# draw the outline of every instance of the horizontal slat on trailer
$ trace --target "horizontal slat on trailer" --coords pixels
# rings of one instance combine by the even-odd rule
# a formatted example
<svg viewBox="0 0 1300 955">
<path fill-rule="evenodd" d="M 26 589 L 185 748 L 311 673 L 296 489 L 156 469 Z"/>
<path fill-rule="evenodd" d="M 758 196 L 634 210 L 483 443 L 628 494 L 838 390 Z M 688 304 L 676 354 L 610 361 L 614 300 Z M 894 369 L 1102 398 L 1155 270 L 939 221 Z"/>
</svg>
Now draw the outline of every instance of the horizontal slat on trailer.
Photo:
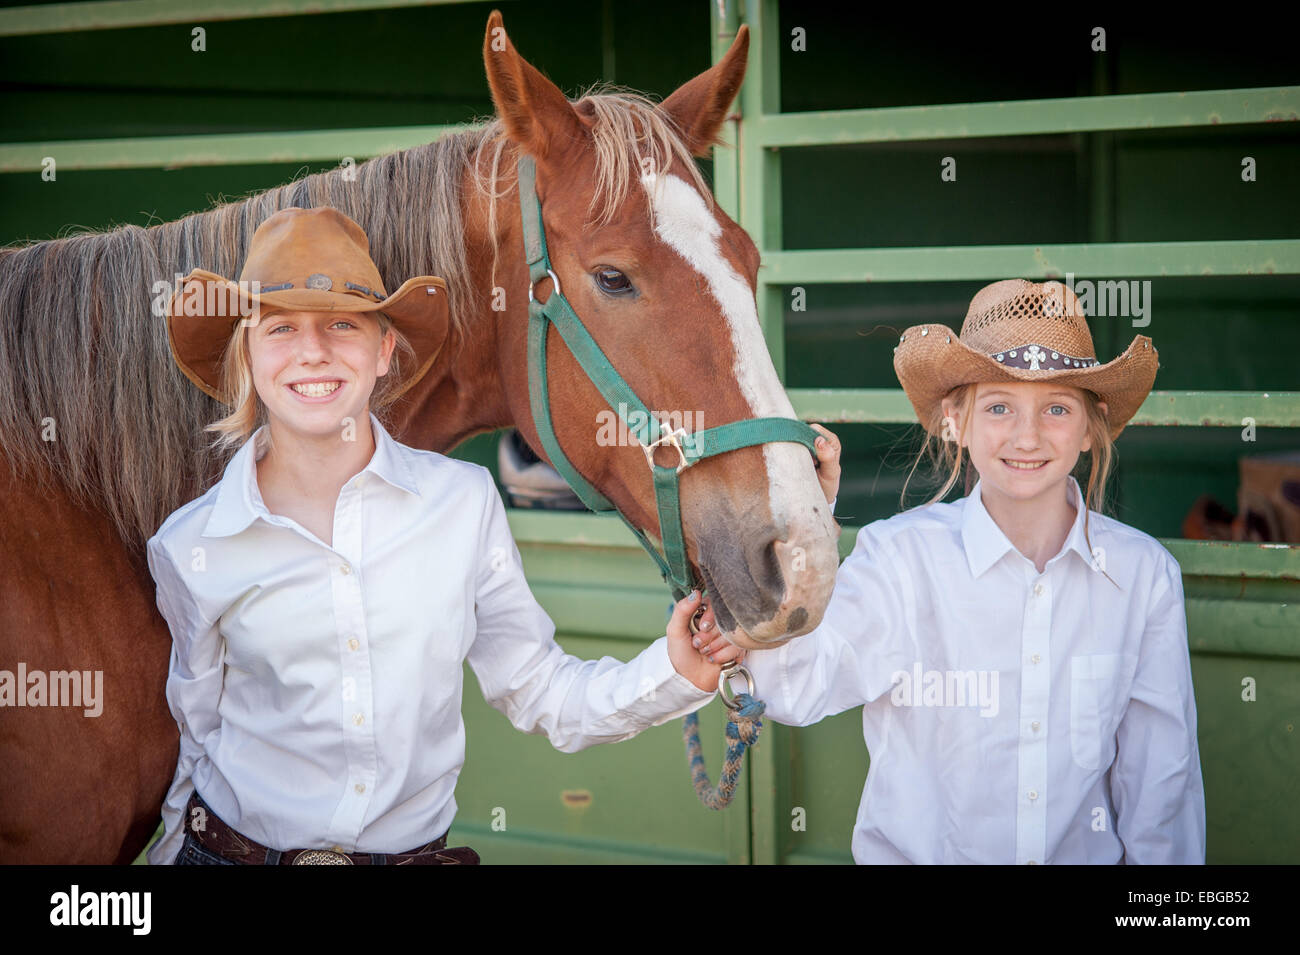
<svg viewBox="0 0 1300 955">
<path fill-rule="evenodd" d="M 41 171 L 45 157 L 53 156 L 61 170 L 153 168 L 173 169 L 194 166 L 213 166 L 290 162 L 317 162 L 338 163 L 341 155 L 361 159 L 427 144 L 462 125 L 434 125 L 355 129 L 122 138 L 0 144 L 0 173 Z"/>
<path fill-rule="evenodd" d="M 995 279 L 1009 274 L 1033 280 L 1066 279 L 1070 273 L 1079 277 L 1105 276 L 1108 281 L 1120 277 L 1300 274 L 1300 240 L 1243 240 L 1229 241 L 1161 242 L 1055 245 L 1024 245 L 770 251 L 764 254 L 759 281 L 772 286 L 823 283 L 905 282 Z"/>
<path fill-rule="evenodd" d="M 1300 86 L 1099 96 L 1074 98 L 831 111 L 809 111 L 746 118 L 746 133 L 757 148 L 795 147 L 1031 135 L 1291 121 L 1300 119 Z"/>
<path fill-rule="evenodd" d="M 0 11 L 0 36 L 15 36 L 95 30 L 152 27 L 176 24 L 197 24 L 244 19 L 362 11 L 413 6 L 420 7 L 463 2 L 463 0 L 225 0 L 215 5 L 204 0 L 103 0 L 99 2 L 56 3 L 18 7 Z"/>
<path fill-rule="evenodd" d="M 1252 419 L 1256 427 L 1300 427 L 1300 392 L 1152 391 L 1131 421 L 1131 425 L 1243 427 L 1243 419 Z M 914 410 L 901 389 L 787 389 L 797 415 L 805 420 L 827 423 L 916 423 Z"/>
</svg>

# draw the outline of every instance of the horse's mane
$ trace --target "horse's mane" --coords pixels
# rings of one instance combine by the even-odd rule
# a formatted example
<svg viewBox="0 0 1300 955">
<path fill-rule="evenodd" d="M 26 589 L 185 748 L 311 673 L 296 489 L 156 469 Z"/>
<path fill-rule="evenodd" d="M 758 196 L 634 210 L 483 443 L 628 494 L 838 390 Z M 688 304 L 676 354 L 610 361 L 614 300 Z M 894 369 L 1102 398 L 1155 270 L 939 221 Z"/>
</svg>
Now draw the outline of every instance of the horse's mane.
<svg viewBox="0 0 1300 955">
<path fill-rule="evenodd" d="M 256 227 L 274 212 L 287 207 L 333 206 L 358 222 L 369 237 L 371 253 L 390 292 L 414 274 L 440 274 L 448 283 L 454 338 L 462 344 L 473 288 L 464 241 L 465 178 L 489 194 L 489 234 L 495 234 L 496 201 L 512 189 L 514 150 L 498 120 L 453 131 L 432 143 L 372 158 L 350 169 L 322 172 L 170 222 L 147 227 L 129 225 L 0 249 L 0 449 L 17 475 L 66 488 L 80 504 L 107 514 L 124 540 L 141 545 L 173 511 L 218 480 L 230 455 L 213 449 L 204 428 L 228 410 L 192 385 L 171 359 L 164 320 L 152 311 L 159 288 L 172 289 L 176 276 L 199 267 L 237 278 Z M 661 171 L 679 158 L 705 196 L 710 194 L 671 120 L 638 93 L 590 89 L 575 106 L 593 119 L 596 170 L 592 206 L 599 221 L 608 221 L 641 171 L 638 158 L 648 155 Z M 504 158 L 510 174 L 499 173 Z"/>
</svg>

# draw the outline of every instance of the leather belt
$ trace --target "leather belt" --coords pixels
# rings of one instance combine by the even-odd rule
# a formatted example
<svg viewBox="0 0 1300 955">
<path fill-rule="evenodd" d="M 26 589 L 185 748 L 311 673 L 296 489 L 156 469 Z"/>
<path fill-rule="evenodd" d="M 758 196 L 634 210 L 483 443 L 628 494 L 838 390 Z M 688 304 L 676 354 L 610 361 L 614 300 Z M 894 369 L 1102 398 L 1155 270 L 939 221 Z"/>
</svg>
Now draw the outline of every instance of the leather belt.
<svg viewBox="0 0 1300 955">
<path fill-rule="evenodd" d="M 282 865 L 335 864 L 339 865 L 480 864 L 479 855 L 470 847 L 446 847 L 447 834 L 409 851 L 398 853 L 344 853 L 338 846 L 332 849 L 302 848 L 280 851 L 264 846 L 225 824 L 195 791 L 191 796 L 183 814 L 186 834 L 193 838 L 205 849 L 232 861 L 252 865 L 275 864 Z M 203 819 L 202 828 L 195 828 L 196 819 Z M 194 809 L 202 809 L 202 815 L 196 816 Z"/>
</svg>

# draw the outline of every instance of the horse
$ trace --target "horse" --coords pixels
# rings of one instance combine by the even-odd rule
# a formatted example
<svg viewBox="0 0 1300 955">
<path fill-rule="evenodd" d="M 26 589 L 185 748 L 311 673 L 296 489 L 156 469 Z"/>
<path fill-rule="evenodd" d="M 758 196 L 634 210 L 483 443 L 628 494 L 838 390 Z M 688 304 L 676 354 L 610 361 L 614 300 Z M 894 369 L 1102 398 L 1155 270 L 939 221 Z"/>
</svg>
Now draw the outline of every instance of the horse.
<svg viewBox="0 0 1300 955">
<path fill-rule="evenodd" d="M 715 144 L 745 73 L 748 33 L 742 26 L 726 56 L 658 103 L 633 91 L 601 86 L 570 100 L 517 51 L 493 10 L 482 51 L 495 114 L 487 123 L 459 128 L 433 142 L 316 174 L 170 222 L 93 231 L 0 251 L 0 670 L 54 671 L 102 671 L 102 712 L 94 719 L 72 706 L 4 706 L 0 745 L 0 863 L 129 863 L 155 831 L 178 756 L 178 729 L 164 698 L 172 637 L 156 606 L 143 546 L 169 513 L 218 481 L 229 457 L 214 450 L 202 429 L 225 411 L 190 383 L 172 361 L 158 297 L 194 266 L 237 276 L 256 225 L 286 206 L 334 206 L 362 225 L 387 289 L 413 274 L 445 277 L 452 309 L 443 355 L 380 419 L 399 442 L 444 453 L 472 435 L 513 426 L 545 460 L 530 410 L 526 347 L 529 276 L 524 257 L 516 159 L 532 156 L 555 274 L 571 303 L 614 366 L 651 408 L 691 412 L 710 425 L 762 416 L 796 417 L 767 353 L 754 305 L 759 253 L 749 236 L 715 204 L 695 161 Z M 773 645 L 814 628 L 825 610 L 838 561 L 837 532 L 805 447 L 772 441 L 701 460 L 680 474 L 681 514 L 688 561 L 708 588 L 721 632 L 744 628 L 751 646 Z M 659 540 L 653 484 L 643 448 L 597 440 L 603 399 L 556 334 L 551 336 L 549 389 L 555 434 L 573 466 L 648 536 Z"/>
</svg>

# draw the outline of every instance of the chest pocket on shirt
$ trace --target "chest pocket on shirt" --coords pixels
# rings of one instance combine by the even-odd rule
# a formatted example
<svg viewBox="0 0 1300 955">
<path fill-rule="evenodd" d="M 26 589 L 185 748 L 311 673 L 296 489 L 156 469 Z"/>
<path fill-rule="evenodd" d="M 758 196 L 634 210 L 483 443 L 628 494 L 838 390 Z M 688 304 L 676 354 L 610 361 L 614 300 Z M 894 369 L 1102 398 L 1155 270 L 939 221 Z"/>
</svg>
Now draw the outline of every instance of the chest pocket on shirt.
<svg viewBox="0 0 1300 955">
<path fill-rule="evenodd" d="M 1089 770 L 1100 769 L 1104 745 L 1113 737 L 1120 713 L 1137 661 L 1136 656 L 1125 654 L 1074 655 L 1071 659 L 1070 702 L 1070 739 L 1073 758 L 1080 767 Z"/>
</svg>

